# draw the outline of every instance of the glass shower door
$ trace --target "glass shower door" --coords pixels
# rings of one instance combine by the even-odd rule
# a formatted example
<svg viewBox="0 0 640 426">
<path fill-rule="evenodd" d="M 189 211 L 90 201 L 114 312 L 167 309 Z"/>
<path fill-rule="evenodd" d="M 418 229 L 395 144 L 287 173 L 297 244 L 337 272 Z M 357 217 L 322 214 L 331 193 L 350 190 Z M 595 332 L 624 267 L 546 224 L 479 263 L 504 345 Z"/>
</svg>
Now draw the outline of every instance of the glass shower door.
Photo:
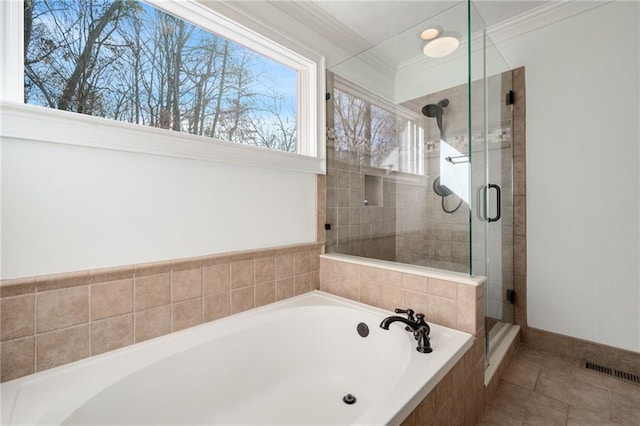
<svg viewBox="0 0 640 426">
<path fill-rule="evenodd" d="M 485 24 L 473 5 L 470 4 L 470 33 L 471 47 L 469 51 L 471 64 L 470 71 L 470 156 L 472 160 L 471 186 L 475 197 L 470 221 L 472 225 L 472 273 L 487 276 L 485 291 L 485 323 L 487 354 L 496 346 L 514 320 L 513 298 L 513 155 L 512 74 L 508 65 L 485 32 Z"/>
<path fill-rule="evenodd" d="M 512 107 L 510 103 L 512 76 L 511 71 L 487 77 L 487 112 L 485 154 L 487 161 L 486 180 L 482 196 L 484 203 L 483 215 L 484 223 L 487 228 L 487 253 L 486 320 L 487 339 L 489 352 L 499 341 L 507 326 L 513 323 L 514 316 L 513 293 L 514 280 L 513 265 L 513 192 Z"/>
</svg>

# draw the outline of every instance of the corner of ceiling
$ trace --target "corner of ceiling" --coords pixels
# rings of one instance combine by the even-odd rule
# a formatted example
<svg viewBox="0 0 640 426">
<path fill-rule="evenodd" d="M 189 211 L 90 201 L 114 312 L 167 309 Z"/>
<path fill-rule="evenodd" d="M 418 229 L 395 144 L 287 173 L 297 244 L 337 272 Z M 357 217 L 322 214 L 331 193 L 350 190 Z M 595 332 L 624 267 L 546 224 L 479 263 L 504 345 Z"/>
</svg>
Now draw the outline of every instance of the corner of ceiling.
<svg viewBox="0 0 640 426">
<path fill-rule="evenodd" d="M 603 1 L 550 1 L 540 6 L 518 15 L 512 18 L 491 26 L 487 27 L 487 34 L 493 43 L 500 43 L 529 32 L 555 23 L 572 17 L 610 2 L 614 0 L 605 0 Z"/>
</svg>

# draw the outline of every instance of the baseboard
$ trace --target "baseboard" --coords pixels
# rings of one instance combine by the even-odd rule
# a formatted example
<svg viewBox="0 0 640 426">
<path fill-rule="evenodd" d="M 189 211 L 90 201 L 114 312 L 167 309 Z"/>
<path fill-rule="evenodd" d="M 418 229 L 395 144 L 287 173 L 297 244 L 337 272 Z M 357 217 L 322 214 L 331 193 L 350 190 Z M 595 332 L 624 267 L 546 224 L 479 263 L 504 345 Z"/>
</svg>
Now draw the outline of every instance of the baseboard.
<svg viewBox="0 0 640 426">
<path fill-rule="evenodd" d="M 640 353 L 618 348 L 534 328 L 529 326 L 527 331 L 526 342 L 528 347 L 547 351 L 566 359 L 573 360 L 584 360 L 604 366 L 638 375 L 640 375 Z"/>
</svg>

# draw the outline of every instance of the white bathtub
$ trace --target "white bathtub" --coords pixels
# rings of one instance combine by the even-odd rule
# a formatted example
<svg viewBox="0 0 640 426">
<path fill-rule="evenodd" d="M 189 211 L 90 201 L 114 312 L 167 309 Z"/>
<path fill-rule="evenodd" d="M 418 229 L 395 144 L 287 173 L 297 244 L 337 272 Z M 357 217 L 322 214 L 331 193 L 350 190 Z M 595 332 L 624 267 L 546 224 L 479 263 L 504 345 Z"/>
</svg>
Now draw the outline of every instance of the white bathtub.
<svg viewBox="0 0 640 426">
<path fill-rule="evenodd" d="M 64 424 L 87 425 L 164 425 L 249 424 L 294 425 L 399 424 L 431 390 L 472 344 L 473 336 L 433 324 L 431 333 L 432 353 L 423 354 L 416 351 L 416 342 L 401 323 L 394 323 L 387 332 L 379 327 L 380 320 L 392 313 L 316 291 L 206 324 L 2 384 L 2 425 Z M 370 334 L 363 339 L 355 329 L 361 321 L 369 326 Z M 355 396 L 356 402 L 349 406 L 342 398 L 348 394 Z"/>
</svg>

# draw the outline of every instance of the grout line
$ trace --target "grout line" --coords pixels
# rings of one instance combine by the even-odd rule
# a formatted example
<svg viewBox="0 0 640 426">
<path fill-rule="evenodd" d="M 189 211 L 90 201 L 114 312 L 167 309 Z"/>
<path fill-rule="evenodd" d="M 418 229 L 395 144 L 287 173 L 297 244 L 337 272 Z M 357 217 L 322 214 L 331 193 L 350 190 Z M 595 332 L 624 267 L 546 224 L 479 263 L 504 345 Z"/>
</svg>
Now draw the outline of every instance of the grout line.
<svg viewBox="0 0 640 426">
<path fill-rule="evenodd" d="M 170 309 L 169 314 L 170 312 L 170 326 L 169 333 L 173 332 L 174 328 L 173 320 L 174 302 L 174 273 L 173 266 L 172 266 L 169 273 L 170 275 L 170 300 L 169 305 Z"/>
<path fill-rule="evenodd" d="M 254 258 L 252 259 L 253 265 L 253 281 L 252 285 L 253 289 L 253 308 L 257 307 L 256 306 L 256 285 L 257 287 L 256 278 L 256 269 L 255 252 L 254 254 Z"/>
<path fill-rule="evenodd" d="M 204 290 L 204 261 L 200 267 L 201 290 L 201 296 L 200 294 L 201 300 L 201 301 L 200 324 L 204 324 L 204 301 L 205 297 Z"/>
<path fill-rule="evenodd" d="M 229 311 L 228 309 L 228 314 L 225 316 L 229 316 L 232 315 L 232 310 L 231 301 L 232 299 L 231 294 L 232 290 L 231 269 L 231 265 L 232 261 L 230 261 L 226 264 L 227 268 L 227 275 L 229 279 L 229 287 L 227 293 L 228 303 Z"/>
<path fill-rule="evenodd" d="M 92 320 L 91 299 L 92 301 L 92 289 L 93 285 L 89 284 L 87 290 L 88 315 L 87 323 L 88 327 L 89 341 L 89 356 L 93 356 L 93 345 L 91 328 Z"/>
<path fill-rule="evenodd" d="M 136 296 L 137 278 L 134 270 L 134 275 L 132 285 L 132 316 L 133 314 L 132 325 L 133 328 L 132 333 L 132 341 L 131 345 L 136 343 L 136 321 L 137 317 L 136 300 Z"/>
<path fill-rule="evenodd" d="M 37 329 L 38 323 L 37 309 L 38 303 L 38 296 L 37 292 L 34 292 L 34 331 L 33 335 L 34 343 L 34 348 L 33 371 L 34 373 L 38 371 L 37 368 L 38 344 L 38 340 L 37 337 L 38 333 Z"/>
<path fill-rule="evenodd" d="M 539 381 L 540 375 L 542 371 L 542 367 L 538 365 L 539 369 L 535 379 L 533 387 L 532 392 L 535 392 Z"/>
</svg>

